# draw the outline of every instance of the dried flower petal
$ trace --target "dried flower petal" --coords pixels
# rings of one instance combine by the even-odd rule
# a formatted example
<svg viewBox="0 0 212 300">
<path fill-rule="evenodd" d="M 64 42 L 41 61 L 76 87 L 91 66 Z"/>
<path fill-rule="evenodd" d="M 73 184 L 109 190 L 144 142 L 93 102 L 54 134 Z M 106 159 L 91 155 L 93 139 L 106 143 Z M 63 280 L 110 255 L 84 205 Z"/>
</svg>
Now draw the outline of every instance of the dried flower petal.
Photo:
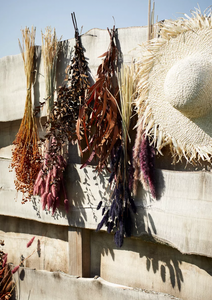
<svg viewBox="0 0 212 300">
<path fill-rule="evenodd" d="M 12 270 L 12 274 L 16 273 L 20 266 L 19 265 L 17 266 Z"/>
<path fill-rule="evenodd" d="M 31 246 L 35 238 L 35 235 L 27 244 L 27 248 Z"/>
</svg>

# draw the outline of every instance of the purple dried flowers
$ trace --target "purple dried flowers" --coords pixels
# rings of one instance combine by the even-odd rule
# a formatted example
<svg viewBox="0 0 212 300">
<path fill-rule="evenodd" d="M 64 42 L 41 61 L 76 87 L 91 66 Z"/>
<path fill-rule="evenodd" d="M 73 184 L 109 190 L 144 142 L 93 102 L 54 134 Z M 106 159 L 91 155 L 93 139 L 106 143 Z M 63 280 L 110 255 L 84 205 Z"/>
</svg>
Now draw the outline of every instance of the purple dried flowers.
<svg viewBox="0 0 212 300">
<path fill-rule="evenodd" d="M 156 198 L 155 181 L 154 172 L 155 168 L 154 163 L 154 154 L 155 156 L 154 148 L 151 146 L 147 137 L 143 137 L 143 139 L 140 148 L 139 159 L 140 163 L 140 167 L 142 174 L 141 180 L 144 186 L 149 186 L 153 198 Z"/>
<path fill-rule="evenodd" d="M 110 175 L 109 183 L 113 186 L 113 190 L 111 198 L 111 204 L 109 209 L 105 212 L 105 208 L 103 212 L 103 217 L 101 221 L 97 226 L 97 230 L 100 230 L 105 224 L 108 234 L 115 230 L 114 240 L 117 246 L 119 247 L 123 246 L 124 236 L 131 236 L 131 211 L 136 214 L 136 207 L 133 199 L 131 195 L 129 184 L 129 178 L 130 172 L 127 171 L 132 167 L 130 160 L 125 160 L 124 154 L 123 147 L 119 146 L 116 153 L 113 148 L 113 150 L 116 154 L 113 155 L 111 159 L 111 164 L 113 179 Z M 98 209 L 100 205 L 100 202 L 102 206 L 102 201 L 101 200 L 97 207 Z"/>
</svg>

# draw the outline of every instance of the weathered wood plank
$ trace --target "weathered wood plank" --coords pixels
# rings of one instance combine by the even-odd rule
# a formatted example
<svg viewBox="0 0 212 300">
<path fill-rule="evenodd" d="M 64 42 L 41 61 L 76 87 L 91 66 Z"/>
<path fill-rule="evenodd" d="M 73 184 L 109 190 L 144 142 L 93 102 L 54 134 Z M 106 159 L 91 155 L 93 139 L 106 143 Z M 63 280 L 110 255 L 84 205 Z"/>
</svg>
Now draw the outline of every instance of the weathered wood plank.
<svg viewBox="0 0 212 300">
<path fill-rule="evenodd" d="M 132 234 L 137 237 L 142 236 L 148 239 L 154 240 L 168 244 L 184 253 L 192 253 L 212 257 L 212 239 L 211 235 L 212 219 L 212 200 L 211 196 L 212 192 L 212 174 L 205 172 L 180 172 L 163 170 L 163 171 L 158 170 L 158 183 L 161 193 L 161 198 L 158 200 L 153 200 L 149 194 L 140 189 L 136 199 L 136 204 L 138 208 L 138 213 L 134 216 L 135 228 Z M 81 170 L 79 165 L 69 165 L 66 176 L 66 180 L 68 191 L 68 197 L 70 201 L 70 211 L 67 217 L 62 206 L 53 218 L 50 213 L 42 210 L 40 206 L 38 197 L 31 202 L 21 205 L 21 195 L 15 191 L 13 182 L 14 176 L 13 172 L 8 173 L 9 160 L 1 160 L 0 163 L 1 172 L 0 177 L 1 188 L 0 193 L 0 210 L 2 215 L 12 216 L 36 220 L 40 222 L 91 229 L 95 230 L 101 219 L 101 212 L 96 210 L 97 205 L 100 200 L 106 200 L 110 197 L 107 193 L 107 176 L 97 175 L 94 171 L 94 167 L 88 167 Z M 13 199 L 17 197 L 16 201 Z"/>
<path fill-rule="evenodd" d="M 69 274 L 72 275 L 84 277 L 90 277 L 90 270 L 91 268 L 90 263 L 91 259 L 90 246 L 90 231 L 82 228 L 70 227 L 69 227 L 68 231 L 69 253 Z"/>
</svg>

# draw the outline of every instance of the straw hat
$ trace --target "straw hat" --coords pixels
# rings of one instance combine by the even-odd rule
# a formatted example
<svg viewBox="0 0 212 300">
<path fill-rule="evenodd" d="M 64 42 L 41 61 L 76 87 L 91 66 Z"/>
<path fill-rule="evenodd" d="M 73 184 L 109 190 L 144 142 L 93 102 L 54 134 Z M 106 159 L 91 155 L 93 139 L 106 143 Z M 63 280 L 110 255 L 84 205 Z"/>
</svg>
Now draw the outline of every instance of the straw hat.
<svg viewBox="0 0 212 300">
<path fill-rule="evenodd" d="M 192 13 L 191 19 L 187 16 L 176 21 L 166 21 L 160 25 L 160 36 L 144 44 L 142 61 L 138 62 L 139 72 L 139 81 L 137 89 L 138 95 L 136 100 L 136 104 L 139 118 L 138 125 L 142 122 L 145 133 L 149 136 L 154 143 L 155 148 L 162 154 L 161 150 L 165 146 L 169 145 L 175 160 L 184 157 L 192 163 L 201 159 L 211 161 L 212 147 L 212 26 L 211 13 L 202 15 L 199 9 Z"/>
</svg>

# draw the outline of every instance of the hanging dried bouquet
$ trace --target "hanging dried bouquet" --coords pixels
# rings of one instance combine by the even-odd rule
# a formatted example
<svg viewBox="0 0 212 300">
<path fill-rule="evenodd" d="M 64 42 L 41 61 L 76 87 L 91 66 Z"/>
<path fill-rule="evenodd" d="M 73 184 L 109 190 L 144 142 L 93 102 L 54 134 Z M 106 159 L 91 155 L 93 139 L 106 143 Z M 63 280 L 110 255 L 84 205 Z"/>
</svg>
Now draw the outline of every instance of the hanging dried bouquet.
<svg viewBox="0 0 212 300">
<path fill-rule="evenodd" d="M 33 111 L 31 92 L 31 88 L 33 84 L 34 64 L 34 57 L 35 35 L 35 29 L 33 26 L 30 33 L 29 27 L 22 30 L 23 39 L 22 46 L 19 40 L 19 43 L 24 63 L 24 69 L 26 77 L 26 83 L 27 91 L 24 115 L 18 132 L 15 141 L 13 142 L 14 146 L 12 153 L 12 160 L 11 167 L 14 168 L 16 175 L 15 185 L 17 190 L 23 193 L 23 203 L 28 200 L 33 193 L 33 186 L 38 173 L 40 168 L 40 155 L 38 145 L 39 136 L 38 138 L 36 120 Z"/>
<path fill-rule="evenodd" d="M 64 203 L 67 204 L 67 198 L 64 184 L 63 180 L 63 174 L 67 163 L 63 156 L 62 145 L 62 141 L 55 135 L 58 133 L 52 130 L 52 126 L 49 115 L 54 108 L 54 96 L 56 77 L 56 67 L 59 49 L 59 42 L 56 36 L 56 32 L 54 28 L 53 35 L 51 28 L 47 26 L 45 34 L 42 33 L 42 58 L 44 63 L 44 67 L 46 91 L 47 114 L 46 131 L 46 137 L 43 141 L 43 145 L 42 148 L 44 149 L 41 167 L 34 185 L 34 190 L 33 195 L 41 195 L 41 204 L 43 209 L 47 208 L 48 210 L 52 209 L 52 215 L 55 211 L 59 205 L 60 199 L 60 194 L 61 190 L 64 191 L 65 198 Z"/>
<path fill-rule="evenodd" d="M 88 91 L 88 96 L 86 99 L 85 104 L 80 108 L 79 115 L 77 122 L 77 134 L 81 155 L 83 156 L 85 152 L 88 153 L 88 160 L 82 167 L 86 166 L 89 163 L 95 158 L 97 161 L 97 168 L 100 173 L 105 168 L 107 168 L 109 156 L 114 146 L 121 137 L 121 120 L 117 105 L 119 105 L 119 97 L 117 77 L 116 72 L 118 57 L 118 50 L 114 41 L 116 32 L 115 27 L 110 32 L 109 28 L 108 31 L 110 38 L 110 44 L 107 52 L 106 52 L 99 57 L 104 57 L 103 61 L 98 68 L 97 73 L 97 78 L 96 82 Z M 82 144 L 83 139 L 87 146 L 83 149 Z"/>
<path fill-rule="evenodd" d="M 115 233 L 115 243 L 120 248 L 123 244 L 124 236 L 131 236 L 131 211 L 136 214 L 136 207 L 132 195 L 133 172 L 131 146 L 131 139 L 129 135 L 132 111 L 132 103 L 135 90 L 134 70 L 134 66 L 132 63 L 131 67 L 127 66 L 122 66 L 119 78 L 120 98 L 120 108 L 118 107 L 121 117 L 121 138 L 111 152 L 111 160 L 110 164 L 111 174 L 109 179 L 109 183 L 111 187 L 111 196 L 109 200 L 109 206 L 107 201 L 102 209 L 102 213 L 103 217 L 101 221 L 98 225 L 97 230 L 100 230 L 103 225 L 106 226 L 109 233 L 113 230 Z M 98 210 L 103 205 L 101 200 L 97 208 Z"/>
</svg>

